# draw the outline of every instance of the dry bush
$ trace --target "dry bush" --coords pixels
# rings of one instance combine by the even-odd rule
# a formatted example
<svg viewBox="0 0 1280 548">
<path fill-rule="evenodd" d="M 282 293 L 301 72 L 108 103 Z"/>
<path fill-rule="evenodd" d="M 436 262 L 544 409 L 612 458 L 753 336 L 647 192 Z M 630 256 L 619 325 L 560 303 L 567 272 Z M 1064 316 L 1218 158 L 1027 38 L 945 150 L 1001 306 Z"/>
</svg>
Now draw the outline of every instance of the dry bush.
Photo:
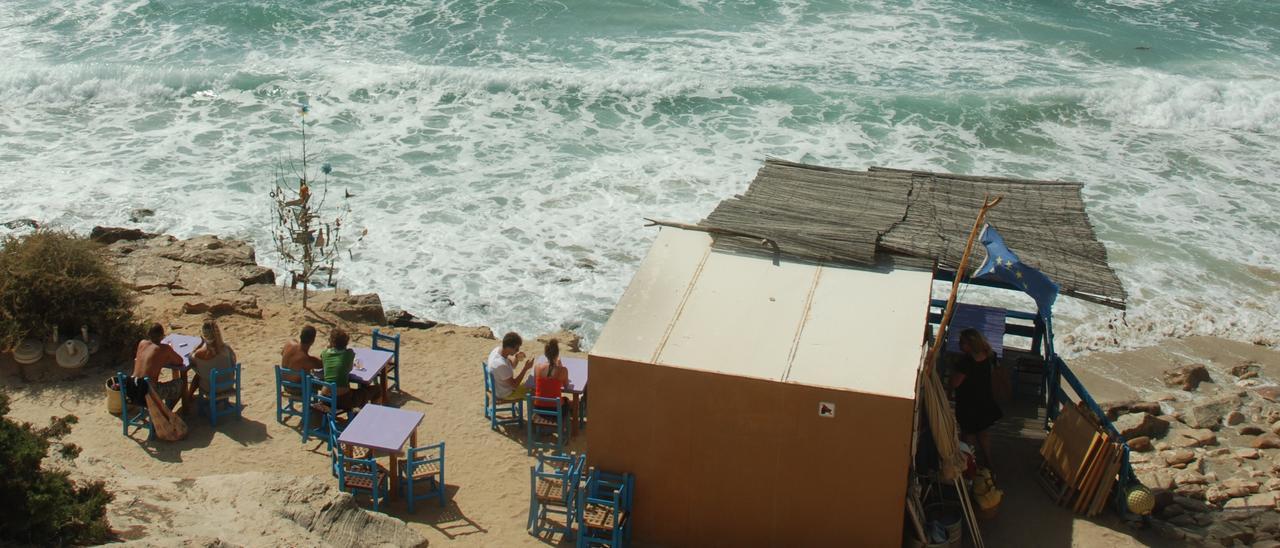
<svg viewBox="0 0 1280 548">
<path fill-rule="evenodd" d="M 78 334 L 83 324 L 101 338 L 103 351 L 113 353 L 133 349 L 129 343 L 137 340 L 143 331 L 133 316 L 133 295 L 98 252 L 98 244 L 68 232 L 43 229 L 26 235 L 6 237 L 0 245 L 0 349 L 13 347 L 27 336 L 45 340 L 56 325 L 63 337 Z"/>
</svg>

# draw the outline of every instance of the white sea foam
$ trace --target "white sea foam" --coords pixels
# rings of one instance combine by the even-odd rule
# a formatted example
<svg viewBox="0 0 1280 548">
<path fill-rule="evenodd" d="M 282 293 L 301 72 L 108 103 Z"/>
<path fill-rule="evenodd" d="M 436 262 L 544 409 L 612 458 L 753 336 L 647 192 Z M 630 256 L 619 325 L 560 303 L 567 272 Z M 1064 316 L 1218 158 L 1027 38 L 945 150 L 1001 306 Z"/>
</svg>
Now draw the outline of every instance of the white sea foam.
<svg viewBox="0 0 1280 548">
<path fill-rule="evenodd" d="M 304 93 L 312 98 L 313 144 L 335 165 L 335 191 L 350 190 L 354 222 L 370 231 L 338 273 L 342 286 L 380 292 L 386 301 L 433 318 L 534 332 L 572 326 L 591 337 L 607 316 L 655 233 L 642 227 L 644 216 L 693 222 L 745 186 L 766 155 L 857 168 L 871 164 L 1084 181 L 1091 215 L 1132 298 L 1125 324 L 1109 311 L 1063 298 L 1058 308 L 1061 350 L 1071 354 L 1182 334 L 1208 333 L 1252 340 L 1278 332 L 1274 249 L 1280 248 L 1280 189 L 1268 183 L 1276 172 L 1280 107 L 1273 58 L 1251 50 L 1223 66 L 1166 65 L 1137 67 L 1108 59 L 1087 41 L 1103 34 L 1075 21 L 1046 25 L 1082 36 L 1079 43 L 1042 44 L 1031 37 L 978 31 L 991 15 L 960 3 L 873 3 L 840 10 L 800 0 L 754 6 L 689 0 L 650 8 L 644 13 L 671 31 L 579 32 L 580 5 L 454 1 L 418 6 L 408 2 L 350 3 L 322 15 L 289 7 L 224 4 L 200 11 L 195 23 L 174 21 L 191 9 L 143 2 L 0 7 L 0 50 L 14 61 L 0 79 L 0 191 L 7 216 L 34 218 L 83 230 L 97 224 L 123 224 L 132 206 L 158 210 L 144 227 L 184 235 L 211 232 L 254 240 L 264 261 L 279 266 L 267 243 L 270 163 L 296 146 L 291 103 Z M 1095 5 L 1155 27 L 1182 25 L 1213 45 L 1273 40 L 1269 30 L 1238 34 L 1192 26 L 1180 7 Z M 1001 13 L 1000 30 L 1026 15 Z M 233 10 L 262 10 L 247 20 Z"/>
</svg>

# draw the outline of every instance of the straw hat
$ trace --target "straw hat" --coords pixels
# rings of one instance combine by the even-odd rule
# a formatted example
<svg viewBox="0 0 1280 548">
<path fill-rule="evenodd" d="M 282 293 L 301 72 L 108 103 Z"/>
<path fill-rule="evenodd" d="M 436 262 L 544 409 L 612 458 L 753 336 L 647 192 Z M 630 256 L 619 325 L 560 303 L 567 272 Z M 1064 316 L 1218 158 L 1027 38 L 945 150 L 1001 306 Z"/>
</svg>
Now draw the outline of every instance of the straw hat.
<svg viewBox="0 0 1280 548">
<path fill-rule="evenodd" d="M 75 339 L 71 339 L 60 345 L 55 355 L 56 361 L 60 367 L 68 369 L 77 369 L 82 367 L 87 363 L 89 355 L 88 347 L 81 341 Z"/>
<path fill-rule="evenodd" d="M 13 351 L 13 356 L 16 362 L 20 364 L 27 365 L 38 362 L 44 356 L 42 343 L 38 339 L 28 338 L 22 340 Z"/>
</svg>

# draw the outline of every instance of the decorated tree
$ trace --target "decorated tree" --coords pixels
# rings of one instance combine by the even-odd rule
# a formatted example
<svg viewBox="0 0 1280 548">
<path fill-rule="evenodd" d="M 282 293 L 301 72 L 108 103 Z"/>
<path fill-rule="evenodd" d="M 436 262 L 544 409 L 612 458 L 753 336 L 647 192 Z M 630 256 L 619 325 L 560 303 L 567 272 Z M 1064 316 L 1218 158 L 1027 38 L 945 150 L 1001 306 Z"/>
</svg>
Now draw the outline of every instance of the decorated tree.
<svg viewBox="0 0 1280 548">
<path fill-rule="evenodd" d="M 271 193 L 274 204 L 275 221 L 273 229 L 274 245 L 283 263 L 290 268 L 290 285 L 295 288 L 301 283 L 303 291 L 303 306 L 306 307 L 309 287 L 318 284 L 317 276 L 322 273 L 326 276 L 323 284 L 332 285 L 336 263 L 344 249 L 344 223 L 351 209 L 345 202 L 350 193 L 343 194 L 344 203 L 333 212 L 326 209 L 329 192 L 329 177 L 334 170 L 328 161 L 321 163 L 317 155 L 307 151 L 307 131 L 310 106 L 305 100 L 297 105 L 300 120 L 301 150 L 300 157 L 277 161 L 274 172 L 274 188 Z"/>
</svg>

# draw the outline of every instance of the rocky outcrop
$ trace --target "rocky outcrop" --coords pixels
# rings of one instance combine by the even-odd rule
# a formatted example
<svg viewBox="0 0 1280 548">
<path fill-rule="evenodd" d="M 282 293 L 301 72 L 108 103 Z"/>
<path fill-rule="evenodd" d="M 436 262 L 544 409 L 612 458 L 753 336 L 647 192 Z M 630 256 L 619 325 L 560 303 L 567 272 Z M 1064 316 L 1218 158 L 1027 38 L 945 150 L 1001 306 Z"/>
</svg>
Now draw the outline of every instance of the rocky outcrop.
<svg viewBox="0 0 1280 548">
<path fill-rule="evenodd" d="M 112 467 L 111 473 L 94 474 L 106 479 L 116 499 L 108 506 L 108 519 L 127 544 L 189 546 L 241 545 L 246 546 L 395 546 L 414 547 L 426 545 L 427 540 L 403 521 L 387 515 L 362 509 L 350 494 L 342 492 L 326 477 L 255 472 L 201 477 L 190 479 L 141 477 L 96 459 L 85 459 L 96 461 L 94 468 Z"/>
<path fill-rule="evenodd" d="M 1229 394 L 1193 404 L 1185 413 L 1183 420 L 1186 424 L 1195 428 L 1215 428 L 1222 424 L 1224 418 L 1230 413 L 1237 410 L 1240 404 L 1240 397 L 1235 394 Z"/>
<path fill-rule="evenodd" d="M 1157 402 L 1118 401 L 1120 402 L 1109 402 L 1098 404 L 1110 420 L 1115 420 L 1122 415 L 1132 413 L 1147 413 L 1154 416 L 1158 416 L 1162 414 L 1161 405 Z"/>
<path fill-rule="evenodd" d="M 155 234 L 148 233 L 136 228 L 128 228 L 95 226 L 91 231 L 90 236 L 91 240 L 102 244 L 107 245 L 120 241 L 133 241 L 154 238 Z"/>
<path fill-rule="evenodd" d="M 1185 391 L 1195 391 L 1202 382 L 1213 382 L 1204 364 L 1191 364 L 1178 367 L 1164 372 L 1163 376 L 1163 380 L 1166 386 L 1173 388 L 1178 388 Z"/>
<path fill-rule="evenodd" d="M 387 319 L 380 298 L 377 294 L 353 294 L 340 299 L 336 297 L 324 305 L 324 310 L 333 314 L 347 321 L 378 325 L 386 325 Z"/>
<path fill-rule="evenodd" d="M 1139 437 L 1158 438 L 1163 436 L 1169 428 L 1169 422 L 1144 412 L 1126 414 L 1118 418 L 1114 423 L 1116 430 L 1126 439 Z"/>
<path fill-rule="evenodd" d="M 249 285 L 275 283 L 275 275 L 273 271 L 256 263 L 254 250 L 247 243 L 234 240 L 222 240 L 214 236 L 201 236 L 187 240 L 182 240 L 169 236 L 156 236 L 144 233 L 137 229 L 97 227 L 91 237 L 108 245 L 104 250 L 104 255 L 114 263 L 126 284 L 140 292 L 164 291 L 177 295 L 212 295 L 238 291 Z"/>
<path fill-rule="evenodd" d="M 553 338 L 557 340 L 560 346 L 562 351 L 576 352 L 580 352 L 581 337 L 575 333 L 569 330 L 563 330 L 559 332 L 538 336 L 537 341 L 545 345 Z"/>
<path fill-rule="evenodd" d="M 213 297 L 200 299 L 184 303 L 181 310 L 185 314 L 207 314 L 215 317 L 234 314 L 255 318 L 262 318 L 262 312 L 255 297 L 251 296 L 221 297 Z"/>
<path fill-rule="evenodd" d="M 412 329 L 429 329 L 435 327 L 439 323 L 434 321 L 419 318 L 409 312 L 401 310 L 393 310 L 387 313 L 387 325 L 393 327 Z"/>
</svg>

